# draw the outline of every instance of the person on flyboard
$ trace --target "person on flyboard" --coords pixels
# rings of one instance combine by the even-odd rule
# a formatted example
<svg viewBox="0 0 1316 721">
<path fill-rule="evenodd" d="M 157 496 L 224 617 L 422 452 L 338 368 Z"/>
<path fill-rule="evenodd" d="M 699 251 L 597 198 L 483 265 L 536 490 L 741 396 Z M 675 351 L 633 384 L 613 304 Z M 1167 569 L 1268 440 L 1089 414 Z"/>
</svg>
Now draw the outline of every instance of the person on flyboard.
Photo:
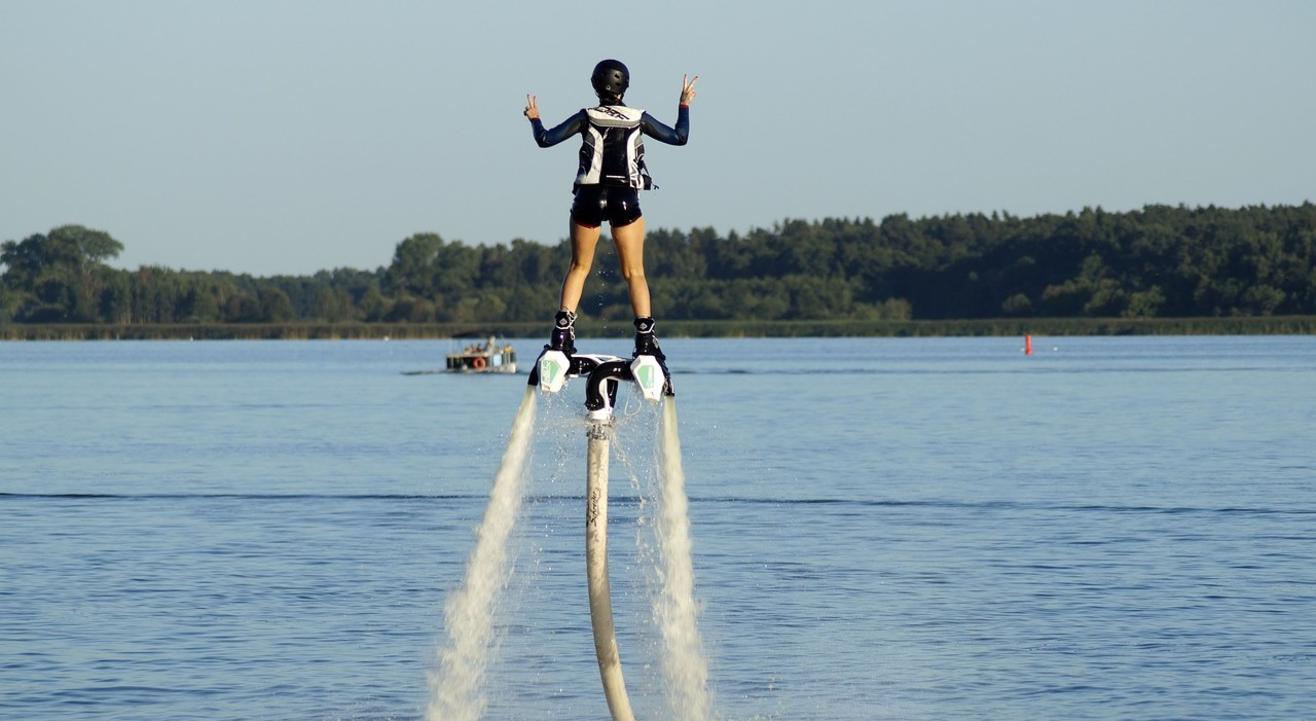
<svg viewBox="0 0 1316 721">
<path fill-rule="evenodd" d="M 657 344 L 643 259 L 645 225 L 638 199 L 638 191 L 656 188 L 644 163 L 643 135 L 647 135 L 669 145 L 686 145 L 689 135 L 689 107 L 696 94 L 694 88 L 698 77 L 683 76 L 676 127 L 669 127 L 642 110 L 626 106 L 622 100 L 630 81 L 629 71 L 622 62 L 607 58 L 596 65 L 590 78 L 600 104 L 581 110 L 556 126 L 546 130 L 541 120 L 535 95 L 528 95 L 524 115 L 529 119 L 538 147 L 551 147 L 579 134 L 582 140 L 577 174 L 573 188 L 574 200 L 570 213 L 571 262 L 563 282 L 559 306 L 547 350 L 563 351 L 568 357 L 574 355 L 576 311 L 592 264 L 603 221 L 609 222 L 634 313 L 636 330 L 634 356 L 652 355 L 665 367 L 665 357 Z"/>
</svg>

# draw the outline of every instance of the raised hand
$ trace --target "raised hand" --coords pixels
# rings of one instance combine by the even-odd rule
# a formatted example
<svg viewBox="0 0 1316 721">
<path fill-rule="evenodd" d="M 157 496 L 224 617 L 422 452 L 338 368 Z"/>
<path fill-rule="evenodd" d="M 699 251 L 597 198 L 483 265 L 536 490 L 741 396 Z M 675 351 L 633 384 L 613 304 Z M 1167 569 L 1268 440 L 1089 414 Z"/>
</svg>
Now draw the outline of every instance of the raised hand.
<svg viewBox="0 0 1316 721">
<path fill-rule="evenodd" d="M 527 104 L 523 112 L 526 118 L 533 120 L 540 117 L 537 105 L 537 98 L 533 95 L 527 95 Z"/>
<path fill-rule="evenodd" d="M 696 93 L 694 87 L 699 78 L 698 74 L 691 78 L 687 75 L 683 75 L 683 88 L 680 97 L 680 105 L 689 105 L 695 97 Z"/>
</svg>

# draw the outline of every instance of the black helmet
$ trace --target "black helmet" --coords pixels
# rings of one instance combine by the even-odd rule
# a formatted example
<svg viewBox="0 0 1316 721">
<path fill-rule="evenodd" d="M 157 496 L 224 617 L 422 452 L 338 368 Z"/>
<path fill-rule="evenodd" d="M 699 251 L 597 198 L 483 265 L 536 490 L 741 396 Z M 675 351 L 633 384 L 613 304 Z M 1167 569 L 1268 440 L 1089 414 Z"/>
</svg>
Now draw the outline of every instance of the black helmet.
<svg viewBox="0 0 1316 721">
<path fill-rule="evenodd" d="M 594 89 L 601 99 L 611 99 L 619 102 L 629 85 L 629 72 L 626 66 L 618 60 L 612 59 L 605 59 L 596 65 L 590 78 Z"/>
</svg>

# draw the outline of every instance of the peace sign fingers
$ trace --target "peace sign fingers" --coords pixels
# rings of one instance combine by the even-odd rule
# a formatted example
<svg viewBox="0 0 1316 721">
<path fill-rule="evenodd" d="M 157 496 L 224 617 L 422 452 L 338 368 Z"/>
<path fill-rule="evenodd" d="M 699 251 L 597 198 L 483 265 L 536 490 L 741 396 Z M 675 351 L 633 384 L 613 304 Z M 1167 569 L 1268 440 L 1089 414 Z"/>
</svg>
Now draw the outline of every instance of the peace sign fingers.
<svg viewBox="0 0 1316 721">
<path fill-rule="evenodd" d="M 688 106 L 697 94 L 694 87 L 699 78 L 698 74 L 691 78 L 685 73 L 682 80 L 683 87 L 680 98 L 680 104 Z"/>
</svg>

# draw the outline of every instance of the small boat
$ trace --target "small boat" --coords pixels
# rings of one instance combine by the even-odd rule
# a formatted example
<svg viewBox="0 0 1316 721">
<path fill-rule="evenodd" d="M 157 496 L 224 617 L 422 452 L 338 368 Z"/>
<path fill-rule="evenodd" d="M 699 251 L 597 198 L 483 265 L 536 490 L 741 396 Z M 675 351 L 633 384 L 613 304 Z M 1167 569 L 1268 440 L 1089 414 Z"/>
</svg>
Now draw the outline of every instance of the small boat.
<svg viewBox="0 0 1316 721">
<path fill-rule="evenodd" d="M 492 335 L 486 343 L 473 343 L 460 352 L 448 354 L 446 358 L 446 369 L 450 372 L 475 373 L 517 373 L 516 354 L 511 344 L 499 345 Z"/>
</svg>

